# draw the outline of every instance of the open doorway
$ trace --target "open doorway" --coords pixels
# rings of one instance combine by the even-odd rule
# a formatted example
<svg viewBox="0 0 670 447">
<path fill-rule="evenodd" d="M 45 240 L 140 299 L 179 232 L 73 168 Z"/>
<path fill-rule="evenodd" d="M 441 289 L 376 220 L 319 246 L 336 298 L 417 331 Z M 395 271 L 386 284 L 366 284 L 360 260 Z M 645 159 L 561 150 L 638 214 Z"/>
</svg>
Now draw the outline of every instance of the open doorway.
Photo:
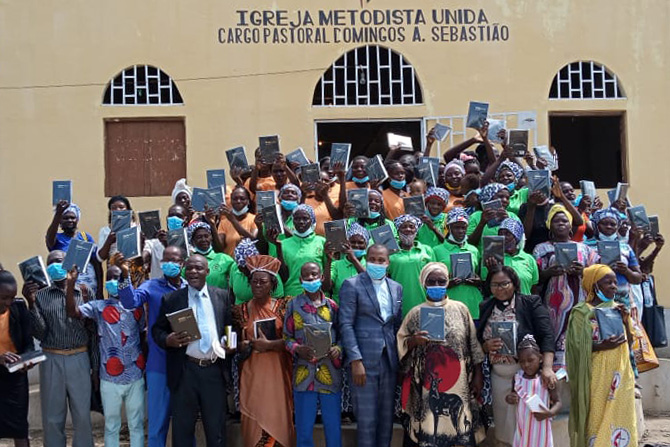
<svg viewBox="0 0 670 447">
<path fill-rule="evenodd" d="M 561 180 L 569 181 L 576 186 L 580 180 L 593 180 L 598 188 L 614 188 L 618 182 L 626 180 L 626 149 L 625 126 L 625 112 L 549 112 L 550 144 L 556 149 L 559 159 L 559 169 L 557 174 Z"/>
<path fill-rule="evenodd" d="M 411 137 L 414 149 L 422 147 L 422 122 L 420 118 L 415 120 L 389 121 L 316 121 L 315 127 L 317 146 L 317 156 L 319 160 L 324 157 L 329 156 L 332 143 L 352 143 L 350 160 L 359 155 L 370 157 L 380 153 L 384 157 L 388 151 L 387 133 L 393 133 Z"/>
</svg>

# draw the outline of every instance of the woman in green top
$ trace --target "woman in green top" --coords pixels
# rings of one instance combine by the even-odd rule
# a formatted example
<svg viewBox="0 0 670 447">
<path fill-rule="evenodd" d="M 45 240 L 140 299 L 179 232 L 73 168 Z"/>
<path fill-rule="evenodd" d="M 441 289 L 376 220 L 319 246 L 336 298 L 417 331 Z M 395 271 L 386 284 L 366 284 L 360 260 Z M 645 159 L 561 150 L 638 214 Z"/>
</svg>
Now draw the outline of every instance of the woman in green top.
<svg viewBox="0 0 670 447">
<path fill-rule="evenodd" d="M 425 205 L 426 211 L 425 215 L 421 217 L 423 224 L 418 233 L 417 237 L 417 241 L 433 248 L 444 242 L 445 238 L 446 220 L 446 215 L 445 211 L 449 198 L 449 193 L 446 189 L 434 187 L 429 187 L 425 195 Z"/>
<path fill-rule="evenodd" d="M 402 305 L 403 317 L 414 307 L 425 302 L 425 291 L 419 279 L 420 273 L 424 266 L 428 263 L 436 259 L 432 248 L 414 240 L 422 224 L 421 220 L 414 216 L 405 214 L 397 217 L 394 221 L 398 234 L 400 250 L 390 255 L 390 264 L 388 268 L 388 273 L 391 278 L 403 286 L 403 296 Z"/>
<path fill-rule="evenodd" d="M 539 271 L 537 263 L 533 256 L 523 251 L 523 246 L 525 241 L 524 228 L 520 221 L 508 218 L 501 223 L 498 234 L 504 237 L 504 265 L 513 268 L 516 272 L 520 281 L 520 289 L 522 294 L 528 295 L 532 294 L 531 289 L 539 282 Z M 486 279 L 489 269 L 500 263 L 493 256 L 483 260 L 481 276 Z"/>
<path fill-rule="evenodd" d="M 478 249 L 467 242 L 466 232 L 468 225 L 468 214 L 463 208 L 455 207 L 447 215 L 448 236 L 444 243 L 434 248 L 434 253 L 437 261 L 446 264 L 452 274 L 448 286 L 448 293 L 450 298 L 465 304 L 474 320 L 479 320 L 479 305 L 483 298 L 480 289 L 482 281 L 477 274 L 479 270 L 480 256 Z M 471 275 L 466 278 L 455 276 L 451 256 L 460 253 L 470 253 L 471 267 Z"/>
<path fill-rule="evenodd" d="M 188 228 L 189 238 L 194 252 L 203 256 L 207 259 L 210 272 L 207 276 L 206 281 L 207 285 L 225 289 L 229 288 L 230 271 L 235 262 L 232 257 L 224 253 L 214 252 L 212 244 L 213 237 L 212 232 L 216 231 L 210 224 L 200 221 L 191 224 Z"/>
<path fill-rule="evenodd" d="M 497 169 L 495 177 L 497 182 L 505 185 L 511 194 L 507 210 L 518 215 L 521 205 L 529 200 L 528 199 L 529 191 L 527 187 L 520 187 L 519 183 L 524 174 L 523 168 L 518 164 L 509 160 L 504 160 Z"/>
<path fill-rule="evenodd" d="M 343 281 L 365 271 L 366 262 L 365 257 L 369 239 L 369 234 L 367 230 L 354 221 L 347 230 L 347 235 L 348 243 L 344 247 L 344 251 L 339 259 L 333 261 L 333 257 L 337 250 L 331 243 L 326 242 L 325 246 L 326 254 L 324 269 L 323 291 L 332 292 L 332 299 L 339 304 L 339 292 Z"/>
<path fill-rule="evenodd" d="M 293 235 L 283 240 L 279 240 L 277 230 L 268 230 L 268 239 L 276 248 L 278 258 L 288 269 L 288 274 L 282 278 L 285 282 L 284 289 L 286 297 L 293 297 L 301 294 L 303 290 L 300 278 L 301 267 L 307 262 L 316 262 L 323 270 L 323 265 L 325 238 L 315 234 L 316 218 L 313 208 L 309 205 L 301 204 L 294 209 L 292 218 L 294 225 Z"/>
<path fill-rule="evenodd" d="M 246 264 L 246 259 L 250 256 L 260 255 L 260 253 L 256 246 L 256 241 L 248 238 L 240 240 L 234 251 L 235 261 L 237 265 L 233 266 L 230 273 L 230 286 L 235 298 L 235 306 L 251 300 L 253 295 L 250 283 L 250 272 Z M 278 276 L 277 286 L 273 289 L 271 294 L 273 298 L 284 298 L 284 292 L 283 283 Z"/>
<path fill-rule="evenodd" d="M 469 223 L 467 231 L 469 243 L 478 247 L 481 253 L 483 249 L 482 236 L 497 236 L 501 221 L 509 217 L 514 219 L 520 221 L 517 215 L 506 210 L 509 204 L 510 196 L 509 190 L 503 185 L 499 183 L 490 183 L 481 189 L 479 196 L 479 201 L 484 209 L 484 203 L 499 199 L 501 203 L 501 208 L 493 209 L 487 209 L 483 211 L 475 211 L 470 217 Z"/>
<path fill-rule="evenodd" d="M 356 211 L 354 205 L 350 203 L 345 204 L 344 211 L 344 215 L 348 218 L 347 225 L 349 226 L 355 221 L 369 231 L 380 226 L 387 224 L 391 227 L 393 233 L 397 238 L 397 231 L 391 220 L 387 219 L 384 210 L 383 194 L 378 189 L 370 189 L 368 199 L 369 205 L 370 217 L 366 218 L 360 218 L 354 217 Z"/>
<path fill-rule="evenodd" d="M 279 199 L 281 207 L 281 215 L 286 235 L 284 236 L 289 237 L 294 228 L 293 217 L 293 212 L 300 203 L 302 199 L 302 193 L 299 187 L 292 183 L 288 183 L 281 188 L 279 194 Z"/>
</svg>

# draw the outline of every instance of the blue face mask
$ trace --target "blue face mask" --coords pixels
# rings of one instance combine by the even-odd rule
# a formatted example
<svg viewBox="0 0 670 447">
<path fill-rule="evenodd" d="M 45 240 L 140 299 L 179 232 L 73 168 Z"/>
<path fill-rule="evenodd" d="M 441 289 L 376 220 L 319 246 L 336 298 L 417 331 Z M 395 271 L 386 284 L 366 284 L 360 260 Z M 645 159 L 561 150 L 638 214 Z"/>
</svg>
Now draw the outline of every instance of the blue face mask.
<svg viewBox="0 0 670 447">
<path fill-rule="evenodd" d="M 168 216 L 167 220 L 167 224 L 168 230 L 174 230 L 179 229 L 183 227 L 184 220 L 176 216 Z"/>
<path fill-rule="evenodd" d="M 367 263 L 366 270 L 369 275 L 372 279 L 379 280 L 385 277 L 388 266 L 386 265 L 370 263 Z"/>
<path fill-rule="evenodd" d="M 516 184 L 514 183 L 510 183 L 506 185 L 505 185 L 507 189 L 511 192 L 513 192 L 515 190 Z"/>
<path fill-rule="evenodd" d="M 50 263 L 46 269 L 48 274 L 51 280 L 56 282 L 64 280 L 67 276 L 67 271 L 62 267 L 62 263 Z"/>
<path fill-rule="evenodd" d="M 431 220 L 436 221 L 437 221 L 443 218 L 445 214 L 444 212 L 440 213 L 436 216 L 433 216 L 427 209 L 425 212 L 426 214 Z"/>
<path fill-rule="evenodd" d="M 310 235 L 314 232 L 314 226 L 310 226 L 307 230 L 303 232 L 299 232 L 296 230 L 293 231 L 293 235 L 297 236 L 301 238 L 304 238 Z"/>
<path fill-rule="evenodd" d="M 105 287 L 110 297 L 117 297 L 118 295 L 118 280 L 109 280 L 105 282 Z"/>
<path fill-rule="evenodd" d="M 294 201 L 284 200 L 282 198 L 281 203 L 282 208 L 283 208 L 288 211 L 292 211 L 298 206 L 298 202 L 296 201 Z"/>
<path fill-rule="evenodd" d="M 578 195 L 574 201 L 572 202 L 573 206 L 578 207 L 582 199 L 582 194 Z"/>
<path fill-rule="evenodd" d="M 608 302 L 612 301 L 612 298 L 610 298 L 606 297 L 602 291 L 598 289 L 596 291 L 596 296 L 603 302 Z"/>
<path fill-rule="evenodd" d="M 396 189 L 403 189 L 406 185 L 406 180 L 400 180 L 390 179 L 389 182 L 390 186 Z"/>
<path fill-rule="evenodd" d="M 206 255 L 210 253 L 212 250 L 212 246 L 210 245 L 207 250 L 202 250 L 195 246 L 193 247 L 196 252 L 202 255 Z"/>
<path fill-rule="evenodd" d="M 302 281 L 301 284 L 303 288 L 306 292 L 313 293 L 317 292 L 321 288 L 322 284 L 322 279 L 317 279 L 319 280 L 309 281 Z"/>
<path fill-rule="evenodd" d="M 441 301 L 445 298 L 446 294 L 447 288 L 446 286 L 431 286 L 426 288 L 426 293 L 427 299 L 433 302 L 437 302 Z"/>
<path fill-rule="evenodd" d="M 173 262 L 161 262 L 160 266 L 163 273 L 166 277 L 171 278 L 177 277 L 181 273 L 181 268 L 180 264 Z"/>
<path fill-rule="evenodd" d="M 366 254 L 366 250 L 362 249 L 354 249 L 353 252 L 354 256 L 359 259 L 361 259 Z"/>
<path fill-rule="evenodd" d="M 613 233 L 613 234 L 608 236 L 601 233 L 598 234 L 598 239 L 602 241 L 617 241 L 619 240 L 619 236 L 617 232 Z"/>
<path fill-rule="evenodd" d="M 236 216 L 240 216 L 245 214 L 248 213 L 249 209 L 249 207 L 248 205 L 238 211 L 233 208 L 232 211 L 232 213 Z"/>
<path fill-rule="evenodd" d="M 352 177 L 352 179 L 355 183 L 359 184 L 363 184 L 368 182 L 369 180 L 369 176 L 364 176 L 366 177 L 360 178 Z"/>
<path fill-rule="evenodd" d="M 380 212 L 376 211 L 370 211 L 370 218 L 375 219 L 379 218 L 380 214 Z"/>
</svg>

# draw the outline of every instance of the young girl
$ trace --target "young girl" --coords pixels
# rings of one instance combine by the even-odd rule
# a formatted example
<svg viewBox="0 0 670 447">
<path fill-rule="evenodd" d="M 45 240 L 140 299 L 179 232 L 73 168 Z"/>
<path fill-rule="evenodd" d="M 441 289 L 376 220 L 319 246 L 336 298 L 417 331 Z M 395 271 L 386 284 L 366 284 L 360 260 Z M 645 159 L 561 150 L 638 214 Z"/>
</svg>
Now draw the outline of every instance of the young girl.
<svg viewBox="0 0 670 447">
<path fill-rule="evenodd" d="M 542 357 L 540 349 L 533 336 L 529 334 L 524 337 L 517 347 L 517 354 L 521 370 L 517 372 L 513 380 L 513 391 L 506 398 L 507 403 L 511 405 L 517 405 L 517 426 L 512 447 L 523 447 L 527 446 L 542 447 L 553 447 L 553 439 L 551 427 L 551 418 L 557 414 L 561 407 L 560 399 L 556 389 L 549 390 L 543 385 L 540 373 L 542 362 Z M 547 410 L 542 410 L 534 413 L 527 402 L 536 395 Z"/>
</svg>

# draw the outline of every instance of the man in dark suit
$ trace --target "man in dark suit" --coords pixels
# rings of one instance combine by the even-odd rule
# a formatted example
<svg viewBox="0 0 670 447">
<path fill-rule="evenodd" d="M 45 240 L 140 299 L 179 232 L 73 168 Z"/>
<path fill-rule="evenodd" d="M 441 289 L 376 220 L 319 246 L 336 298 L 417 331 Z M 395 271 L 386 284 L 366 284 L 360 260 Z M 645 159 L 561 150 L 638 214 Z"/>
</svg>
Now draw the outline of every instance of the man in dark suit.
<svg viewBox="0 0 670 447">
<path fill-rule="evenodd" d="M 359 447 L 386 447 L 390 446 L 392 436 L 394 405 L 398 359 L 396 336 L 402 322 L 402 285 L 386 277 L 386 270 L 389 264 L 389 251 L 384 245 L 375 244 L 368 249 L 366 271 L 344 281 L 339 293 L 340 301 L 340 333 L 347 361 L 350 365 L 353 384 L 352 390 L 353 402 L 358 424 L 357 434 Z"/>
<path fill-rule="evenodd" d="M 166 350 L 167 374 L 167 383 L 171 393 L 172 419 L 172 446 L 177 447 L 192 447 L 198 413 L 201 415 L 208 447 L 220 447 L 225 445 L 225 418 L 226 410 L 225 361 L 216 355 L 222 351 L 219 341 L 227 326 L 232 324 L 229 294 L 225 290 L 206 286 L 206 278 L 209 272 L 208 263 L 205 257 L 195 254 L 185 262 L 185 273 L 188 287 L 166 294 L 162 299 L 159 315 L 152 329 L 152 334 L 157 345 Z M 173 331 L 166 315 L 189 307 L 193 309 L 201 336 L 201 340 L 191 341 L 186 332 L 177 333 Z"/>
</svg>

